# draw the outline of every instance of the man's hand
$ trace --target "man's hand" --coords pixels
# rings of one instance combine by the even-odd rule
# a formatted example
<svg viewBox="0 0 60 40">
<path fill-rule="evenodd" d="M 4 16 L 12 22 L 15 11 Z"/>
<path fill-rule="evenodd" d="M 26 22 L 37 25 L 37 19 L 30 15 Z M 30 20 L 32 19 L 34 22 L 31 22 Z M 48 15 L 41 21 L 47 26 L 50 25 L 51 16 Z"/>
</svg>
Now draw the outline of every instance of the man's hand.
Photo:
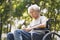
<svg viewBox="0 0 60 40">
<path fill-rule="evenodd" d="M 27 32 L 31 31 L 33 29 L 31 28 L 23 28 L 22 30 L 26 31 Z"/>
</svg>

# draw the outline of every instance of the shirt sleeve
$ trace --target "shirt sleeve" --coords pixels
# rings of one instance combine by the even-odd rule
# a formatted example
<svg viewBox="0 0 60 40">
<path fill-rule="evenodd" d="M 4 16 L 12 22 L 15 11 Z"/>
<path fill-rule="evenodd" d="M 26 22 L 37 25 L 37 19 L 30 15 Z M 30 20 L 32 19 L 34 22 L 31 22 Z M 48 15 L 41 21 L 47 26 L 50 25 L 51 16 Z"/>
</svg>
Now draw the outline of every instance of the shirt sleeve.
<svg viewBox="0 0 60 40">
<path fill-rule="evenodd" d="M 44 16 L 42 16 L 41 19 L 41 24 L 46 24 L 46 23 L 48 19 Z"/>
</svg>

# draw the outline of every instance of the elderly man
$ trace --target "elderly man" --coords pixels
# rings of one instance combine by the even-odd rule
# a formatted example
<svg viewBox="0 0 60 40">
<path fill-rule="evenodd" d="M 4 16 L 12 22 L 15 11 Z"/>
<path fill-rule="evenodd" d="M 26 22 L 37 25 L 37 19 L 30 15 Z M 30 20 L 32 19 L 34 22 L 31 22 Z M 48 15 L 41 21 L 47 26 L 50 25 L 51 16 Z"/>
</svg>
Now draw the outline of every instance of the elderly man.
<svg viewBox="0 0 60 40">
<path fill-rule="evenodd" d="M 14 35 L 14 39 L 12 33 L 8 33 L 7 38 L 7 40 L 31 40 L 31 30 L 36 28 L 41 29 L 42 29 L 46 28 L 46 24 L 47 18 L 44 16 L 40 16 L 40 7 L 38 5 L 34 4 L 35 5 L 31 5 L 28 9 L 28 12 L 31 17 L 35 19 L 31 21 L 33 22 L 30 22 L 30 26 L 29 24 L 27 28 L 23 28 L 22 30 L 19 29 L 15 30 Z M 43 33 L 37 34 L 37 33 L 33 31 L 34 32 L 34 36 L 35 38 L 33 39 L 38 40 L 42 40 L 42 38 L 44 34 Z"/>
</svg>

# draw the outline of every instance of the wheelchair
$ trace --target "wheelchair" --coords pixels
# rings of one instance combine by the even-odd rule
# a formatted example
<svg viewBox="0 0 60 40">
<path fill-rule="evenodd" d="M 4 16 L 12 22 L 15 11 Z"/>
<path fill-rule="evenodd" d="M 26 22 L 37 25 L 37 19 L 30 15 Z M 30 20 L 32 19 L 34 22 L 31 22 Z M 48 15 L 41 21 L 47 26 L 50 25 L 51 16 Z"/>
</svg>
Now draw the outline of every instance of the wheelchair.
<svg viewBox="0 0 60 40">
<path fill-rule="evenodd" d="M 31 34 L 31 40 L 34 40 L 34 38 L 33 34 L 34 36 L 33 31 L 34 31 L 38 33 L 38 35 L 40 31 L 41 32 L 45 34 L 42 39 L 39 40 L 54 40 L 52 38 L 54 37 L 51 35 L 58 35 L 56 36 L 60 37 L 60 35 L 55 32 L 51 32 L 51 28 L 50 30 L 51 26 L 51 22 L 56 20 L 52 19 L 48 19 L 48 21 L 46 23 L 46 28 L 44 29 L 40 29 L 38 28 L 32 29 Z"/>
<path fill-rule="evenodd" d="M 42 39 L 39 39 L 39 40 L 54 40 L 52 39 L 52 33 L 53 35 L 57 35 L 58 37 L 60 37 L 60 35 L 55 32 L 52 32 L 50 31 L 51 23 L 49 22 L 54 21 L 53 19 L 50 19 L 46 22 L 46 28 L 43 29 L 37 28 L 31 30 L 31 40 L 38 40 L 38 38 L 37 39 L 34 39 L 35 36 L 34 35 L 33 31 L 35 31 L 38 34 L 42 33 L 43 36 L 42 36 Z M 12 38 L 14 38 L 13 34 L 11 34 L 12 35 Z M 38 35 L 39 37 L 40 38 L 40 36 Z M 11 39 L 14 40 L 14 39 Z M 44 35 L 43 34 L 44 34 Z"/>
</svg>

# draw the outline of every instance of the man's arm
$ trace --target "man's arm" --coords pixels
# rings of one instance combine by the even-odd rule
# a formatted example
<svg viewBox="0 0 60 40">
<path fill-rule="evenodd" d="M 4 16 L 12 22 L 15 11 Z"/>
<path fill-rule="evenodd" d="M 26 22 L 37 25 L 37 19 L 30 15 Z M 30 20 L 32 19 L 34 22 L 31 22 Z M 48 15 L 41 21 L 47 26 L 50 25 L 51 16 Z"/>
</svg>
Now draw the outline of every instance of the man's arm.
<svg viewBox="0 0 60 40">
<path fill-rule="evenodd" d="M 46 28 L 46 24 L 41 24 L 37 25 L 33 27 L 31 27 L 32 29 L 37 28 Z"/>
<path fill-rule="evenodd" d="M 33 27 L 28 28 L 24 28 L 22 29 L 28 32 L 35 28 L 45 28 L 47 26 L 44 24 L 41 24 L 37 25 Z"/>
<path fill-rule="evenodd" d="M 43 17 L 41 22 L 43 23 L 33 26 L 34 27 L 25 28 L 25 30 L 29 31 L 35 28 L 46 28 L 46 23 L 48 19 L 44 18 Z"/>
<path fill-rule="evenodd" d="M 36 25 L 33 27 L 32 28 L 32 29 L 37 28 L 46 28 L 46 23 L 48 19 L 44 16 L 43 16 L 41 20 L 41 24 Z"/>
</svg>

